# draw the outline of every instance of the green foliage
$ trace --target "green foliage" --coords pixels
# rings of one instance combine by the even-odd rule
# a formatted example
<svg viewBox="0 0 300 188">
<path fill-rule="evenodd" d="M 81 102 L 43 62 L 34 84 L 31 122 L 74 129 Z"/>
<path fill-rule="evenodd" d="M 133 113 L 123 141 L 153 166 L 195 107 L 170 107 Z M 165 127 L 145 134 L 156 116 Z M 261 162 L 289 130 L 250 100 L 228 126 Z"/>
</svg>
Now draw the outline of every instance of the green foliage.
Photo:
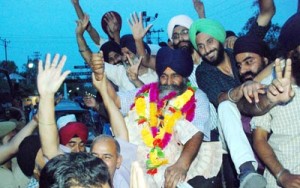
<svg viewBox="0 0 300 188">
<path fill-rule="evenodd" d="M 280 32 L 281 28 L 278 23 L 272 23 L 270 28 L 267 34 L 264 39 L 264 41 L 268 44 L 271 49 L 275 48 L 277 45 L 278 39 Z M 238 36 L 242 36 L 247 34 L 251 26 L 256 20 L 257 16 L 259 12 L 258 11 L 258 5 L 259 7 L 258 1 L 255 1 L 252 6 L 252 7 L 256 7 L 257 10 L 255 10 L 253 16 L 248 19 L 248 20 L 242 29 L 242 30 L 238 35 Z"/>
</svg>

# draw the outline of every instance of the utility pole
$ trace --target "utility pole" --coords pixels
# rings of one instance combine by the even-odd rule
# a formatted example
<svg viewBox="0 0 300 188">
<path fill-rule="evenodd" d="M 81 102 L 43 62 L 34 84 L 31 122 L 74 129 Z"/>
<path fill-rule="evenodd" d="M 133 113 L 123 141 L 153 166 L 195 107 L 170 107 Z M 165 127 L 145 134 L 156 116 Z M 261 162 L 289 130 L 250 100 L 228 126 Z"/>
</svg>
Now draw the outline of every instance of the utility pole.
<svg viewBox="0 0 300 188">
<path fill-rule="evenodd" d="M 9 41 L 8 41 L 5 39 L 1 39 L 1 36 L 0 39 L 4 44 L 5 54 L 5 59 L 7 63 L 7 44 L 11 42 Z"/>
</svg>

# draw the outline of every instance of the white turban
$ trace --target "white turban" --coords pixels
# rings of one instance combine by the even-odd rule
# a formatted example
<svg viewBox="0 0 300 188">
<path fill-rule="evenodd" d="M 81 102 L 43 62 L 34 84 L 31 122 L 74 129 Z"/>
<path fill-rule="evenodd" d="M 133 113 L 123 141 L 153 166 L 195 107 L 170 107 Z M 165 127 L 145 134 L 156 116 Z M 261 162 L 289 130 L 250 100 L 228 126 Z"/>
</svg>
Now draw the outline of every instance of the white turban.
<svg viewBox="0 0 300 188">
<path fill-rule="evenodd" d="M 173 41 L 172 39 L 172 35 L 174 27 L 178 25 L 181 26 L 185 27 L 189 29 L 191 25 L 193 22 L 193 21 L 189 16 L 185 15 L 179 15 L 175 16 L 169 21 L 167 30 L 168 32 L 168 38 L 172 41 Z"/>
</svg>

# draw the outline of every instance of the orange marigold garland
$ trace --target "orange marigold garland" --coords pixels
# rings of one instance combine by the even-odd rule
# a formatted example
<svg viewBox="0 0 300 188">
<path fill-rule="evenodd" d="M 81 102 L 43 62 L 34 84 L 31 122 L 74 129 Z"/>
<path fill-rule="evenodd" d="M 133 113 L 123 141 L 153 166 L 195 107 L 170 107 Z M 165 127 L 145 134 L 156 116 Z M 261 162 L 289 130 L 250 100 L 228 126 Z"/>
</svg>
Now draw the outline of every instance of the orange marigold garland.
<svg viewBox="0 0 300 188">
<path fill-rule="evenodd" d="M 196 90 L 188 84 L 188 89 L 182 94 L 176 97 L 176 94 L 175 90 L 171 92 L 160 100 L 159 98 L 159 91 L 157 83 L 152 83 L 142 87 L 140 91 L 136 95 L 135 103 L 133 104 L 131 108 L 135 107 L 136 112 L 139 117 L 137 118 L 138 125 L 143 125 L 141 136 L 145 145 L 151 148 L 148 154 L 146 164 L 148 170 L 147 173 L 153 175 L 157 173 L 157 168 L 168 163 L 168 159 L 166 159 L 163 149 L 167 146 L 170 141 L 172 137 L 174 127 L 176 123 L 180 118 L 185 117 L 188 121 L 192 121 L 194 117 L 195 109 L 195 102 L 196 102 L 194 94 Z M 169 105 L 168 109 L 164 109 L 167 101 L 172 100 L 175 96 L 176 98 Z M 149 98 L 149 106 L 147 106 L 147 98 Z M 147 114 L 146 110 L 149 110 L 149 113 Z"/>
</svg>

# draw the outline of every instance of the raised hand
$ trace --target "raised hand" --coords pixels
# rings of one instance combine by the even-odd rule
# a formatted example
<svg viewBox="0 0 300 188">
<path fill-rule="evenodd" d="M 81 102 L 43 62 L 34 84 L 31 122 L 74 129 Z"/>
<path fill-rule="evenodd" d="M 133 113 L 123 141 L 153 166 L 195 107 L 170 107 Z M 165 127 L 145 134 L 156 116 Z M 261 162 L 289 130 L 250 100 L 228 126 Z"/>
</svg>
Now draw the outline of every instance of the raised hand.
<svg viewBox="0 0 300 188">
<path fill-rule="evenodd" d="M 113 38 L 114 38 L 114 33 L 119 32 L 120 32 L 121 26 L 119 22 L 117 20 L 115 16 L 112 12 L 110 12 L 106 14 L 105 13 L 104 20 L 107 24 L 107 28 L 106 28 L 110 37 Z"/>
<path fill-rule="evenodd" d="M 101 81 L 103 79 L 104 73 L 104 65 L 105 65 L 102 51 L 98 52 L 100 53 L 93 53 L 91 57 L 91 67 L 96 79 L 96 80 Z"/>
<path fill-rule="evenodd" d="M 237 37 L 235 36 L 231 36 L 227 38 L 226 39 L 224 44 L 224 48 L 226 48 L 233 49 L 235 41 L 237 40 Z"/>
<path fill-rule="evenodd" d="M 39 61 L 38 72 L 37 80 L 38 90 L 41 97 L 46 95 L 55 97 L 54 96 L 55 92 L 59 89 L 61 85 L 66 78 L 70 72 L 71 71 L 66 71 L 62 73 L 62 69 L 65 63 L 67 58 L 64 54 L 60 60 L 60 55 L 56 54 L 51 63 L 51 55 L 47 53 L 45 63 L 44 67 L 42 61 Z"/>
<path fill-rule="evenodd" d="M 194 7 L 200 19 L 201 18 L 205 18 L 205 11 L 203 2 L 200 0 L 193 0 Z"/>
<path fill-rule="evenodd" d="M 84 13 L 84 15 L 83 19 L 80 19 L 75 22 L 77 23 L 76 32 L 78 34 L 83 35 L 84 32 L 88 26 L 89 22 L 89 17 L 88 15 Z"/>
<path fill-rule="evenodd" d="M 131 19 L 128 20 L 128 22 L 132 32 L 132 34 L 135 40 L 142 40 L 145 35 L 148 31 L 153 25 L 153 24 L 148 25 L 146 28 L 144 28 L 142 20 L 143 20 L 141 11 L 139 14 L 139 17 L 138 17 L 136 12 L 135 12 L 130 15 Z"/>
<path fill-rule="evenodd" d="M 79 4 L 79 0 L 71 0 L 72 4 Z"/>
<path fill-rule="evenodd" d="M 138 62 L 132 62 L 135 61 L 131 59 L 128 54 L 126 54 L 128 61 L 130 65 L 128 69 L 127 70 L 127 75 L 130 81 L 133 82 L 138 80 L 139 79 L 138 76 L 138 72 L 142 59 L 142 57 L 138 57 L 140 58 L 136 61 Z"/>
<path fill-rule="evenodd" d="M 284 60 L 276 59 L 275 62 L 275 67 L 276 77 L 268 87 L 267 96 L 270 101 L 277 104 L 280 103 L 285 103 L 291 100 L 295 94 L 293 88 L 292 90 L 291 81 L 291 74 L 292 69 L 291 65 L 291 61 L 290 59 Z M 284 72 L 281 66 L 284 62 L 285 64 Z"/>
</svg>

